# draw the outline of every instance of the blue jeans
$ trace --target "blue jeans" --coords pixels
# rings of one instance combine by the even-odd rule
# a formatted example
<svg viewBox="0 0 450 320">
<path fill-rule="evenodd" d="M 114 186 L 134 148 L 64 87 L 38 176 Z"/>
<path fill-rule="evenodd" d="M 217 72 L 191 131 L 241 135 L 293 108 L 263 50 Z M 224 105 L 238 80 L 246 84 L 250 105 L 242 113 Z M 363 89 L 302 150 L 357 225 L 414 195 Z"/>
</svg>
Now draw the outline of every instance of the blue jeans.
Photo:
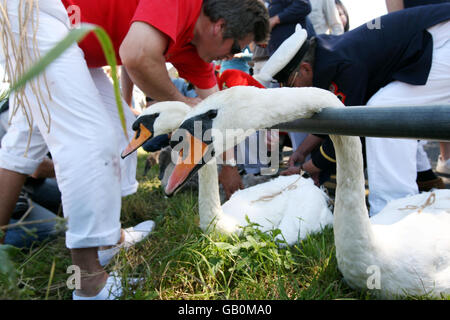
<svg viewBox="0 0 450 320">
<path fill-rule="evenodd" d="M 58 217 L 54 214 L 58 212 L 61 201 L 61 195 L 55 179 L 46 179 L 42 182 L 27 183 L 24 188 L 29 194 L 32 201 L 33 208 L 27 217 L 21 222 L 29 222 L 41 220 L 51 220 Z M 30 247 L 33 243 L 51 239 L 62 232 L 55 230 L 56 220 L 41 223 L 26 225 L 21 227 L 17 227 L 7 230 L 5 238 L 5 244 L 12 245 L 21 248 Z M 18 222 L 20 220 L 14 219 L 9 220 L 10 225 Z"/>
<path fill-rule="evenodd" d="M 38 242 L 50 239 L 59 234 L 55 228 L 56 220 L 53 221 L 50 221 L 41 223 L 26 225 L 21 227 L 17 227 L 7 230 L 5 240 L 5 244 L 7 244 L 22 248 L 31 246 L 33 242 Z M 57 216 L 53 213 L 45 208 L 36 203 L 33 203 L 33 207 L 29 215 L 25 218 L 23 222 L 29 222 L 34 221 L 55 219 Z M 17 223 L 20 220 L 11 219 L 9 224 Z"/>
<path fill-rule="evenodd" d="M 47 178 L 42 182 L 29 182 L 25 185 L 24 190 L 27 191 L 33 201 L 39 203 L 42 207 L 46 208 L 54 213 L 58 213 L 61 202 L 61 194 L 57 185 L 56 179 L 51 179 Z"/>
</svg>

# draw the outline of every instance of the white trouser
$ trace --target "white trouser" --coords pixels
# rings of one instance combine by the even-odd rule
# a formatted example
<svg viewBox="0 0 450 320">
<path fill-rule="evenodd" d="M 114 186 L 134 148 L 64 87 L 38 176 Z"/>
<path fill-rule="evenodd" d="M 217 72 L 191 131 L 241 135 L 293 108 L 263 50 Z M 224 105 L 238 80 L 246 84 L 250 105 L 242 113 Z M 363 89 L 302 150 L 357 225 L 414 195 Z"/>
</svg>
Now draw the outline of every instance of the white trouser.
<svg viewBox="0 0 450 320">
<path fill-rule="evenodd" d="M 424 159 L 425 154 L 420 144 L 419 150 L 417 140 L 403 139 L 366 138 L 367 164 L 370 194 L 369 192 L 370 214 L 375 214 L 382 210 L 389 201 L 418 193 L 418 187 L 416 183 L 417 171 L 423 171 L 432 167 Z M 450 22 L 446 21 L 427 30 L 433 35 L 433 60 L 429 76 L 426 84 L 422 86 L 417 86 L 395 81 L 381 89 L 368 101 L 367 106 L 388 106 L 450 104 Z"/>
<path fill-rule="evenodd" d="M 11 126 L 2 141 L 2 148 L 0 152 L 0 167 L 26 174 L 32 173 L 37 167 L 47 151 L 46 145 L 53 157 L 58 185 L 62 194 L 62 200 L 65 216 L 68 220 L 68 229 L 66 233 L 66 246 L 71 249 L 112 245 L 117 243 L 120 238 L 120 229 L 121 189 L 127 194 L 134 192 L 138 186 L 135 179 L 136 158 L 123 162 L 120 158 L 120 152 L 127 142 L 118 119 L 116 106 L 113 100 L 112 85 L 101 70 L 89 70 L 82 51 L 77 45 L 73 45 L 46 69 L 46 76 L 52 99 L 48 99 L 46 92 L 43 89 L 44 102 L 51 114 L 51 125 L 49 133 L 31 90 L 27 87 L 26 91 L 34 121 L 34 128 L 28 154 L 24 157 L 28 134 L 28 128 L 23 115 L 19 112 L 12 120 Z M 60 1 L 40 1 L 39 26 L 36 39 L 41 56 L 50 49 L 68 33 L 70 26 L 69 19 L 64 7 Z M 16 42 L 18 37 L 17 10 L 19 0 L 8 0 L 8 12 Z M 127 128 L 131 128 L 133 117 L 129 108 L 125 107 Z M 11 99 L 10 111 L 14 108 L 14 99 Z M 30 40 L 32 36 L 31 29 L 29 35 Z M 130 138 L 133 132 L 129 129 Z"/>
</svg>

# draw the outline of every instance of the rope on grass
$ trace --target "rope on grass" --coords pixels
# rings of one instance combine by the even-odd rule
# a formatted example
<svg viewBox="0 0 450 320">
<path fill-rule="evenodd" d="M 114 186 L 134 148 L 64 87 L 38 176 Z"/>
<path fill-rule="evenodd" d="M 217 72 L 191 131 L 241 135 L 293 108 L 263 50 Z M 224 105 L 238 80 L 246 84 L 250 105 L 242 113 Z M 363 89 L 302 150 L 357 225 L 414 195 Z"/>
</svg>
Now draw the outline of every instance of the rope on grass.
<svg viewBox="0 0 450 320">
<path fill-rule="evenodd" d="M 0 0 L 0 40 L 5 60 L 5 74 L 11 83 L 16 83 L 33 64 L 40 59 L 40 52 L 37 43 L 37 34 L 39 23 L 39 0 L 20 0 L 17 10 L 17 17 L 11 17 L 8 14 L 8 7 L 7 0 Z M 52 120 L 50 114 L 46 101 L 52 100 L 47 80 L 45 74 L 29 81 L 26 86 L 18 90 L 12 94 L 9 124 L 20 109 L 24 114 L 29 127 L 29 132 L 26 151 L 24 156 L 26 156 L 31 142 L 32 130 L 34 120 L 31 108 L 31 103 L 36 104 L 40 111 L 41 116 L 49 133 Z M 18 34 L 15 34 L 12 29 L 12 23 L 18 23 Z M 27 96 L 26 87 L 32 95 Z M 41 90 L 45 89 L 45 95 Z"/>
</svg>

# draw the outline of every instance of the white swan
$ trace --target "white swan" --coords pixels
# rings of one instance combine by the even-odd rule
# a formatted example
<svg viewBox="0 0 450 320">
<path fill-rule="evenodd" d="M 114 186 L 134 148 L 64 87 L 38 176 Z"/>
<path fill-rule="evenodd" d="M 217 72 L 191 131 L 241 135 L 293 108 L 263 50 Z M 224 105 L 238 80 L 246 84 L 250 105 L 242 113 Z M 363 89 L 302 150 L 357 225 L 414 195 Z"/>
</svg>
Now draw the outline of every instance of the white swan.
<svg viewBox="0 0 450 320">
<path fill-rule="evenodd" d="M 334 215 L 334 234 L 338 266 L 348 284 L 353 288 L 364 289 L 372 289 L 383 298 L 393 298 L 408 295 L 418 295 L 429 294 L 438 298 L 441 294 L 450 294 L 450 190 L 439 190 L 397 200 L 391 203 L 370 221 L 366 208 L 362 153 L 359 137 L 331 136 L 335 146 L 337 161 L 337 184 Z M 206 125 L 222 133 L 227 129 L 240 128 L 269 128 L 278 123 L 310 116 L 324 107 L 343 107 L 342 103 L 330 92 L 314 88 L 296 88 L 264 89 L 235 87 L 216 94 L 189 114 L 180 128 L 189 128 L 193 119 L 203 119 Z M 221 148 L 220 135 L 215 135 L 213 130 L 213 142 L 205 143 L 205 149 Z M 231 141 L 237 137 L 229 134 L 225 138 Z M 165 191 L 172 192 L 177 188 L 175 183 L 175 187 Z M 241 140 L 246 137 L 238 136 Z"/>
<path fill-rule="evenodd" d="M 215 158 L 199 170 L 199 204 L 200 228 L 205 231 L 213 225 L 217 231 L 227 233 L 238 233 L 243 229 L 239 227 L 248 225 L 246 217 L 252 222 L 261 225 L 260 229 L 264 231 L 279 228 L 284 238 L 288 245 L 292 245 L 300 239 L 304 239 L 308 234 L 320 231 L 324 226 L 332 224 L 332 214 L 328 206 L 328 198 L 322 190 L 316 187 L 311 179 L 304 178 L 299 175 L 291 176 L 281 176 L 270 181 L 242 190 L 237 191 L 230 199 L 221 206 L 219 196 L 219 188 L 216 162 Z M 186 114 L 194 110 L 182 102 L 160 102 L 145 110 L 132 127 L 137 130 L 136 137 L 122 154 L 123 158 L 135 150 L 153 135 L 158 135 L 172 132 L 180 125 Z M 209 103 L 207 99 L 198 106 Z"/>
</svg>

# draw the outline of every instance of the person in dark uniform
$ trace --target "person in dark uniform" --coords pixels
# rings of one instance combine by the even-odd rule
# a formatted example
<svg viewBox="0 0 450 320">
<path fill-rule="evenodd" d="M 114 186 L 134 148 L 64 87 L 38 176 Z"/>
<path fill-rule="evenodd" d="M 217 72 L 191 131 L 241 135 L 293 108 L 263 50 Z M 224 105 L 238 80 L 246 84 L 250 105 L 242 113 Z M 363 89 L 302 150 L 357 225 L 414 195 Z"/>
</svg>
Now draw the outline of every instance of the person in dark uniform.
<svg viewBox="0 0 450 320">
<path fill-rule="evenodd" d="M 448 58 L 450 54 L 450 4 L 438 4 L 399 11 L 380 17 L 377 23 L 368 23 L 340 36 L 320 35 L 310 40 L 305 41 L 292 48 L 295 52 L 279 52 L 290 58 L 280 63 L 279 59 L 271 59 L 280 66 L 274 67 L 269 65 L 267 70 L 275 70 L 273 78 L 286 86 L 302 87 L 311 86 L 332 90 L 346 106 L 367 105 L 413 105 L 447 103 L 450 99 L 450 62 Z M 410 139 L 388 139 L 366 138 L 366 144 L 370 194 L 369 199 L 372 214 L 379 212 L 388 201 L 408 195 L 418 193 L 416 179 L 418 164 L 417 158 L 418 141 Z M 290 160 L 290 164 L 304 161 L 306 155 L 312 152 L 312 159 L 303 164 L 303 169 L 309 172 L 317 181 L 320 174 L 331 172 L 335 166 L 333 145 L 329 140 L 318 136 L 310 135 L 294 153 Z M 291 167 L 286 174 L 292 174 L 295 170 Z"/>
<path fill-rule="evenodd" d="M 386 0 L 386 4 L 388 11 L 389 12 L 393 12 L 395 11 L 418 6 L 425 5 L 435 4 L 446 3 L 450 2 L 450 0 Z"/>
</svg>

